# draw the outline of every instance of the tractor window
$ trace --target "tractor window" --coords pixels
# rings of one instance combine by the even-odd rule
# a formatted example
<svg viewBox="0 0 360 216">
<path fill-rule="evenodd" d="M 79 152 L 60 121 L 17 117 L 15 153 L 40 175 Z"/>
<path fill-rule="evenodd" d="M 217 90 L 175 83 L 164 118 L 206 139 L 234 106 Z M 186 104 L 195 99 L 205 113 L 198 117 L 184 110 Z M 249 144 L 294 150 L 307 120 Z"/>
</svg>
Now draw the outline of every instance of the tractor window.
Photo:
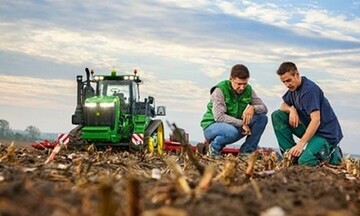
<svg viewBox="0 0 360 216">
<path fill-rule="evenodd" d="M 122 83 L 118 81 L 111 80 L 107 80 L 105 81 L 99 82 L 99 95 L 102 96 L 117 96 L 119 97 L 121 101 L 123 101 L 127 104 L 129 104 L 130 89 L 128 83 Z"/>
<path fill-rule="evenodd" d="M 139 99 L 138 84 L 137 86 L 134 82 L 132 86 L 133 88 L 133 95 L 134 99 L 132 99 L 136 102 L 140 101 L 139 100 Z"/>
</svg>

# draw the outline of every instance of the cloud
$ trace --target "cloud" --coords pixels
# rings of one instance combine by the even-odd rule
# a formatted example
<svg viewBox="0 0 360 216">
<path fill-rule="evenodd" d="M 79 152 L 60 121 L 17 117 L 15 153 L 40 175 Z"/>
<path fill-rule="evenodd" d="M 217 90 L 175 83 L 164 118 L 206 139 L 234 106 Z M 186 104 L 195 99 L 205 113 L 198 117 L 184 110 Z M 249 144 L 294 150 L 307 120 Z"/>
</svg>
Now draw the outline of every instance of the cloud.
<svg viewBox="0 0 360 216">
<path fill-rule="evenodd" d="M 166 41 L 144 38 L 125 39 L 112 36 L 108 36 L 95 32 L 90 33 L 84 32 L 76 32 L 65 29 L 55 28 L 48 28 L 44 29 L 31 27 L 28 23 L 1 23 L 0 30 L 5 33 L 0 36 L 0 49 L 14 52 L 18 52 L 49 59 L 58 62 L 81 65 L 90 62 L 101 67 L 109 67 L 109 65 L 119 65 L 119 62 L 123 62 L 123 57 L 127 58 L 130 56 L 142 56 L 145 58 L 148 56 L 155 56 L 200 65 L 204 74 L 210 77 L 215 77 L 219 76 L 223 73 L 227 59 L 231 59 L 234 56 L 251 61 L 255 61 L 259 58 L 263 58 L 266 62 L 266 54 L 261 54 L 250 47 L 244 47 L 240 53 L 238 49 L 215 47 L 205 47 L 188 46 L 188 44 L 174 43 L 170 41 Z M 12 30 L 18 28 L 17 32 Z"/>
<path fill-rule="evenodd" d="M 67 109 L 67 110 L 75 108 L 76 96 L 76 82 L 67 80 L 55 79 L 45 79 L 4 75 L 0 75 L 0 84 L 3 88 L 0 88 L 0 94 L 3 98 L 0 102 L 0 104 L 28 108 L 43 108 L 59 110 Z M 209 98 L 208 89 L 199 87 L 195 82 L 184 80 L 158 80 L 154 74 L 150 72 L 144 72 L 143 78 L 146 82 L 142 85 L 140 90 L 142 99 L 150 95 L 155 97 L 156 105 L 165 105 L 169 107 L 174 111 L 189 112 L 197 112 L 202 111 Z"/>
<path fill-rule="evenodd" d="M 2 86 L 0 89 L 0 95 L 2 95 L 2 100 L 0 100 L 0 104 L 21 107 L 25 108 L 32 107 L 40 108 L 55 109 L 59 110 L 73 108 L 75 107 L 76 89 L 76 82 L 71 82 L 66 80 L 56 79 L 43 79 L 30 77 L 2 75 L 0 73 L 0 86 Z"/>
<path fill-rule="evenodd" d="M 325 10 L 308 10 L 303 12 L 304 17 L 303 22 L 313 26 L 321 27 L 323 30 L 327 28 L 340 30 L 347 33 L 354 34 L 358 34 L 360 33 L 360 29 L 358 27 L 360 24 L 360 18 L 357 18 L 353 20 L 351 20 L 344 14 L 338 14 L 331 13 Z M 354 40 L 359 41 L 358 39 L 354 39 Z"/>
<path fill-rule="evenodd" d="M 145 71 L 143 77 L 144 83 L 141 87 L 140 91 L 142 92 L 142 99 L 149 95 L 154 96 L 156 101 L 156 105 L 165 105 L 173 111 L 188 112 L 202 112 L 208 101 L 210 97 L 208 88 L 204 88 L 200 87 L 196 82 L 187 80 L 171 80 L 157 79 L 153 72 Z"/>
<path fill-rule="evenodd" d="M 214 65 L 216 66 L 215 67 L 211 65 L 207 65 L 202 68 L 202 73 L 208 76 L 208 77 L 215 78 L 220 78 L 218 77 L 225 75 L 223 74 L 229 70 L 225 67 L 225 64 L 223 67 Z"/>
<path fill-rule="evenodd" d="M 52 1 L 42 7 L 59 6 L 62 15 L 71 14 L 73 9 L 80 6 L 85 8 L 85 13 L 74 16 L 74 23 L 84 23 L 88 28 L 78 29 L 70 25 L 68 17 L 56 17 L 44 22 L 35 19 L 6 21 L 0 22 L 0 49 L 7 51 L 23 53 L 33 56 L 49 59 L 56 62 L 77 65 L 91 64 L 100 67 L 108 68 L 114 65 L 130 64 L 129 58 L 145 59 L 150 57 L 157 61 L 161 59 L 167 59 L 186 64 L 193 64 L 197 66 L 199 71 L 209 79 L 219 79 L 227 76 L 229 62 L 239 62 L 259 64 L 278 63 L 288 59 L 294 61 L 303 68 L 314 68 L 330 74 L 328 79 L 338 86 L 343 85 L 342 81 L 336 78 L 346 72 L 348 79 L 360 79 L 357 69 L 360 64 L 357 57 L 360 53 L 360 48 L 333 49 L 316 46 L 317 41 L 308 40 L 309 44 L 305 45 L 300 40 L 298 45 L 264 37 L 260 40 L 246 39 L 252 43 L 247 46 L 243 40 L 252 29 L 242 29 L 243 37 L 239 36 L 236 32 L 224 32 L 229 38 L 222 38 L 222 34 L 213 34 L 215 27 L 221 27 L 222 23 L 216 20 L 208 20 L 214 26 L 208 26 L 196 20 L 201 15 L 210 18 L 214 18 L 213 14 L 222 14 L 240 17 L 245 26 L 250 23 L 262 22 L 269 26 L 275 26 L 283 28 L 287 31 L 303 31 L 301 35 L 307 34 L 318 35 L 313 30 L 322 32 L 323 36 L 333 39 L 339 37 L 335 32 L 344 29 L 345 36 L 357 35 L 359 30 L 353 27 L 359 22 L 340 15 L 334 26 L 325 22 L 330 16 L 327 11 L 303 10 L 295 7 L 290 14 L 281 5 L 267 4 L 258 4 L 247 1 L 233 2 L 200 0 L 195 2 L 191 1 L 159 1 L 153 6 L 149 4 L 140 2 L 133 2 L 126 6 L 111 0 L 107 6 L 98 3 L 90 4 L 72 4 L 59 1 Z M 184 80 L 173 80 L 159 81 L 155 78 L 150 80 L 161 84 L 148 89 L 155 94 L 161 93 L 166 96 L 171 96 L 179 94 L 179 89 L 195 97 L 194 93 L 183 89 L 188 87 L 202 95 L 196 101 L 203 102 L 202 97 L 208 97 L 206 89 L 197 89 L 202 80 L 188 82 Z M 258 85 L 259 93 L 270 97 L 276 97 L 284 91 L 281 84 L 272 84 L 271 90 Z M 181 15 L 186 13 L 187 19 L 195 21 L 185 25 L 179 22 Z M 160 4 L 166 4 L 168 7 L 159 7 L 160 12 L 151 15 Z M 285 33 L 279 28 L 271 28 L 269 34 L 275 32 Z M 107 12 L 95 13 L 91 15 L 87 12 L 98 11 L 97 6 Z M 112 17 L 112 22 L 100 22 L 107 16 Z M 167 101 L 174 104 L 183 97 Z M 88 20 L 95 27 L 90 27 L 84 20 Z M 294 37 L 294 41 L 304 39 L 298 36 Z M 171 16 L 175 10 L 179 16 Z M 204 33 L 197 35 L 191 30 Z M 121 13 L 127 10 L 134 13 Z M 127 14 L 124 18 L 118 14 Z M 340 88 L 346 92 L 351 90 Z M 198 103 L 190 103 L 188 107 Z M 189 9 L 195 11 L 189 14 Z M 319 20 L 314 19 L 319 14 Z M 345 41 L 351 38 L 343 37 Z M 293 18 L 300 15 L 300 19 Z M 336 37 L 329 36 L 327 32 Z M 145 25 L 140 23 L 147 21 Z M 301 27 L 292 27 L 297 25 Z"/>
<path fill-rule="evenodd" d="M 222 11 L 223 13 L 233 15 L 244 18 L 257 20 L 264 23 L 273 24 L 275 23 L 280 24 L 285 23 L 290 17 L 286 11 L 280 8 L 274 4 L 262 4 L 262 5 L 245 1 L 243 1 L 243 4 L 231 3 L 233 2 L 220 1 L 217 5 Z"/>
<path fill-rule="evenodd" d="M 320 37 L 337 40 L 346 41 L 360 42 L 358 35 L 359 35 L 360 31 L 357 27 L 360 23 L 360 19 L 351 20 L 347 20 L 346 15 L 338 15 L 332 16 L 325 11 L 317 10 L 309 10 L 298 13 L 303 15 L 303 19 L 299 22 L 294 24 L 297 28 L 293 29 L 297 32 L 306 36 L 316 38 Z"/>
<path fill-rule="evenodd" d="M 282 84 L 272 84 L 271 88 L 268 87 L 263 85 L 258 82 L 252 80 L 251 85 L 256 93 L 260 98 L 275 98 L 279 99 L 286 91 L 287 90 L 285 86 Z M 276 76 L 275 74 L 274 76 Z M 280 83 L 280 81 L 278 82 Z"/>
<path fill-rule="evenodd" d="M 360 24 L 360 19 L 358 18 L 352 20 L 344 14 L 331 14 L 324 9 L 310 9 L 293 5 L 292 6 L 286 5 L 284 6 L 272 4 L 262 4 L 246 1 L 242 1 L 242 3 L 234 2 L 220 1 L 217 5 L 222 11 L 223 13 L 243 18 L 254 20 L 271 25 L 277 26 L 294 32 L 303 36 L 317 38 L 321 37 L 335 40 L 360 42 L 359 37 L 360 30 L 358 27 Z M 288 8 L 290 7 L 292 8 L 290 14 Z"/>
<path fill-rule="evenodd" d="M 211 1 L 205 0 L 184 0 L 180 1 L 174 0 L 158 0 L 156 1 L 162 4 L 172 5 L 176 5 L 177 7 L 186 8 L 203 8 L 207 6 L 211 5 Z"/>
<path fill-rule="evenodd" d="M 348 119 L 341 119 L 338 121 L 340 121 L 342 128 L 349 128 L 354 129 L 356 130 L 347 130 L 345 131 L 348 136 L 350 135 L 351 136 L 358 136 L 359 133 L 357 129 L 360 128 L 360 122 Z M 357 142 L 356 144 L 358 144 Z"/>
<path fill-rule="evenodd" d="M 0 30 L 4 33 L 0 35 L 0 49 L 10 51 L 24 53 L 31 55 L 50 59 L 56 62 L 60 62 L 81 65 L 91 62 L 91 64 L 106 68 L 113 65 L 117 65 L 129 56 L 143 56 L 140 58 L 145 58 L 149 56 L 168 59 L 173 59 L 177 61 L 195 64 L 199 66 L 201 72 L 207 77 L 212 78 L 226 77 L 228 69 L 228 61 L 232 59 L 240 59 L 255 63 L 280 62 L 286 59 L 292 59 L 304 68 L 309 67 L 316 67 L 323 71 L 336 75 L 342 75 L 346 71 L 347 77 L 351 78 L 360 78 L 354 65 L 359 65 L 357 58 L 360 54 L 360 49 L 342 49 L 319 50 L 293 46 L 279 45 L 275 46 L 262 42 L 258 42 L 259 46 L 255 49 L 250 46 L 240 48 L 217 44 L 212 47 L 204 47 L 190 46 L 186 43 L 174 43 L 170 41 L 163 41 L 159 39 L 137 38 L 128 39 L 106 35 L 96 32 L 91 32 L 73 31 L 56 27 L 44 29 L 40 27 L 35 27 L 30 23 L 1 23 Z M 164 92 L 162 86 L 177 86 L 177 88 L 171 88 L 167 90 L 168 95 L 175 95 L 179 93 L 178 89 L 183 89 L 190 85 L 197 86 L 199 81 L 188 83 L 184 81 L 168 80 L 160 85 L 155 86 L 153 92 Z M 271 90 L 263 89 L 259 85 L 259 94 L 276 97 L 281 92 L 283 92 L 283 88 L 276 84 Z M 333 79 L 334 83 L 339 82 L 338 86 L 344 85 L 339 80 Z"/>
<path fill-rule="evenodd" d="M 360 108 L 357 103 L 354 103 L 354 101 L 359 101 L 360 99 L 360 94 L 359 90 L 360 80 L 355 80 L 351 79 L 347 80 L 343 80 L 339 78 L 340 79 L 336 80 L 322 79 L 317 81 L 325 93 L 327 95 L 337 101 L 339 101 L 337 103 L 344 107 L 360 109 Z M 346 97 L 343 96 L 346 95 Z"/>
<path fill-rule="evenodd" d="M 71 10 L 67 11 L 65 9 L 73 9 L 77 6 L 87 8 L 83 15 L 76 15 L 74 23 L 80 22 L 81 18 L 89 19 L 93 23 L 96 16 L 100 20 L 94 24 L 97 29 L 89 27 L 81 30 L 59 23 L 58 27 L 51 27 L 50 23 L 44 26 L 37 21 L 19 21 L 2 23 L 0 27 L 2 32 L 0 45 L 2 49 L 25 53 L 51 59 L 55 61 L 76 64 L 83 64 L 89 62 L 107 68 L 111 65 L 118 65 L 127 56 L 141 56 L 145 57 L 149 55 L 189 62 L 199 65 L 203 65 L 201 71 L 210 78 L 215 78 L 221 75 L 221 68 L 226 68 L 227 60 L 236 58 L 250 62 L 259 61 L 263 62 L 280 61 L 288 56 L 296 60 L 302 57 L 307 58 L 320 50 L 310 46 L 312 42 L 304 47 L 304 44 L 288 46 L 280 41 L 269 42 L 266 38 L 253 41 L 247 46 L 243 44 L 247 34 L 244 30 L 244 37 L 236 37 L 230 34 L 229 41 L 220 41 L 216 38 L 221 35 L 206 34 L 214 30 L 208 29 L 196 20 L 199 15 L 212 17 L 214 13 L 235 15 L 245 20 L 251 20 L 264 23 L 270 26 L 276 25 L 296 31 L 305 31 L 309 34 L 319 37 L 319 33 L 310 30 L 317 29 L 325 35 L 327 30 L 334 31 L 332 26 L 321 27 L 329 16 L 326 12 L 313 10 L 304 12 L 299 8 L 295 8 L 290 15 L 281 5 L 269 4 L 259 4 L 247 1 L 242 1 L 235 3 L 220 1 L 215 2 L 200 0 L 198 1 L 159 1 L 153 6 L 143 2 L 134 2 L 127 5 L 118 4 L 114 1 L 108 1 L 109 4 L 101 6 L 95 2 L 91 4 L 65 4 L 60 1 L 51 1 L 51 6 L 59 6 L 59 11 L 63 11 L 64 15 L 71 14 Z M 356 29 L 357 20 L 351 21 L 340 15 L 341 20 L 336 25 L 339 30 L 342 26 L 349 31 Z M 103 9 L 109 17 L 115 17 L 111 25 L 107 22 L 101 22 L 104 13 L 97 13 L 92 16 L 85 12 L 98 11 L 97 7 Z M 194 22 L 183 25 L 177 17 L 187 17 Z M 311 17 L 316 17 L 316 13 L 320 13 L 323 21 L 316 21 Z M 153 15 L 157 18 L 152 18 L 148 12 L 152 12 L 157 8 L 161 11 Z M 189 13 L 180 8 L 194 9 L 200 12 Z M 294 22 L 292 17 L 299 16 L 308 17 Z M 52 22 L 70 21 L 65 17 L 60 20 L 53 18 Z M 329 54 L 334 50 L 322 48 L 322 52 Z M 200 29 L 204 34 L 195 34 L 190 31 Z M 179 14 L 187 14 L 183 16 L 170 16 L 175 12 Z M 216 26 L 223 24 L 215 20 L 211 20 Z M 292 28 L 293 25 L 304 25 L 300 28 Z M 348 59 L 359 54 L 358 50 Z M 169 7 L 157 7 L 164 3 Z M 121 19 L 120 14 L 128 14 Z M 145 21 L 146 25 L 138 26 Z M 280 29 L 270 29 L 274 32 Z"/>
<path fill-rule="evenodd" d="M 326 92 L 332 93 L 351 94 L 356 94 L 360 95 L 359 88 L 360 84 L 360 80 L 336 80 L 322 79 L 318 81 L 325 89 L 326 87 Z"/>
</svg>

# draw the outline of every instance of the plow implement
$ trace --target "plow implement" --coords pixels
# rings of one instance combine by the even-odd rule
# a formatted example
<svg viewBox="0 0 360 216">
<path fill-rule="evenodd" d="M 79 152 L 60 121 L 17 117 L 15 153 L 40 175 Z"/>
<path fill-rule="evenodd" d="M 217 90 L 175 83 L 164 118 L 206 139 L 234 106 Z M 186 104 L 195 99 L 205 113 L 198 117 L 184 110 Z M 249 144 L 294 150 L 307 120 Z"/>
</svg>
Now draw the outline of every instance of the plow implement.
<svg viewBox="0 0 360 216">
<path fill-rule="evenodd" d="M 31 144 L 31 146 L 37 149 L 43 150 L 46 149 L 54 149 L 57 145 L 62 144 L 67 145 L 69 142 L 69 134 L 63 133 L 59 133 L 61 134 L 58 134 L 57 140 L 55 140 L 51 141 L 46 139 L 41 141 L 37 141 Z"/>
</svg>

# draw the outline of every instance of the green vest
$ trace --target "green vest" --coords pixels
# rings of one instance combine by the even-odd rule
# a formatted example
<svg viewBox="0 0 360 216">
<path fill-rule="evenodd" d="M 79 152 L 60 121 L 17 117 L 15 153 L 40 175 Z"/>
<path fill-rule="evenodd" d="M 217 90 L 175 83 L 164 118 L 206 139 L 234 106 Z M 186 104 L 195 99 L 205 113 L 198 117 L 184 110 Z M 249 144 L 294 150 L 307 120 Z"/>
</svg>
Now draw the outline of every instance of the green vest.
<svg viewBox="0 0 360 216">
<path fill-rule="evenodd" d="M 247 105 L 251 103 L 252 99 L 251 94 L 252 96 L 252 87 L 248 84 L 245 89 L 243 93 L 240 94 L 236 93 L 234 89 L 232 88 L 230 80 L 224 80 L 211 89 L 211 94 L 215 88 L 218 87 L 222 92 L 223 93 L 226 106 L 227 110 L 226 109 L 226 114 L 233 117 L 238 119 L 242 118 L 242 115 Z M 214 117 L 212 110 L 213 104 L 212 100 L 210 100 L 207 106 L 207 109 L 200 124 L 203 129 L 207 127 L 211 124 L 215 122 Z"/>
</svg>

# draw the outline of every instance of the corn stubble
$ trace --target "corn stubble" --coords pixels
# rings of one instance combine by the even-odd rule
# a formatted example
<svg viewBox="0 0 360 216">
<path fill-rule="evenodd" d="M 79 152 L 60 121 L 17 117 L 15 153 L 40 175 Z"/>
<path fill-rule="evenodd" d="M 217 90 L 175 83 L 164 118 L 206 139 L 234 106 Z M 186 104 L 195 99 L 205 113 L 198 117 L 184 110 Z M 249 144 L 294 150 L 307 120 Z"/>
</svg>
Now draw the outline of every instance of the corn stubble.
<svg viewBox="0 0 360 216">
<path fill-rule="evenodd" d="M 48 164 L 44 165 L 47 155 L 42 153 L 38 154 L 33 166 L 24 171 L 29 176 L 40 176 L 47 181 L 57 182 L 60 186 L 55 190 L 63 191 L 62 187 L 71 187 L 72 193 L 78 194 L 78 199 L 74 201 L 76 205 L 55 198 L 46 200 L 47 205 L 57 205 L 57 211 L 63 215 L 114 215 L 143 216 L 170 215 L 180 216 L 191 215 L 186 209 L 175 208 L 174 204 L 192 203 L 204 199 L 214 193 L 212 189 L 216 188 L 236 194 L 243 190 L 246 186 L 250 185 L 256 198 L 263 199 L 262 189 L 256 181 L 264 176 L 275 174 L 283 169 L 293 166 L 291 156 L 285 153 L 283 161 L 279 161 L 275 153 L 263 154 L 255 152 L 246 160 L 240 159 L 232 155 L 228 155 L 218 160 L 214 160 L 205 156 L 184 151 L 179 155 L 165 154 L 161 156 L 133 154 L 126 152 L 116 152 L 112 148 L 101 152 L 91 145 L 86 151 L 75 152 L 68 149 L 64 149 L 58 153 L 57 158 Z M 31 160 L 29 149 L 16 148 L 13 143 L 5 148 L 0 146 L 0 161 L 4 166 L 18 164 L 22 161 Z M 346 173 L 350 179 L 360 179 L 360 161 L 346 156 L 340 166 L 332 166 L 328 164 L 321 164 L 327 169 L 339 174 Z M 33 190 L 38 186 L 33 182 L 25 179 L 25 189 L 33 193 L 34 197 L 41 197 L 39 191 Z M 151 169 L 158 169 L 161 173 L 160 178 L 154 180 L 151 176 Z M 24 210 L 13 208 L 5 198 L 2 203 L 7 203 L 8 209 L 20 212 Z M 144 200 L 149 200 L 157 207 L 148 208 L 144 204 Z M 150 182 L 153 186 L 146 191 L 142 190 L 142 186 Z M 7 181 L 7 176 L 4 171 L 3 181 Z"/>
</svg>

